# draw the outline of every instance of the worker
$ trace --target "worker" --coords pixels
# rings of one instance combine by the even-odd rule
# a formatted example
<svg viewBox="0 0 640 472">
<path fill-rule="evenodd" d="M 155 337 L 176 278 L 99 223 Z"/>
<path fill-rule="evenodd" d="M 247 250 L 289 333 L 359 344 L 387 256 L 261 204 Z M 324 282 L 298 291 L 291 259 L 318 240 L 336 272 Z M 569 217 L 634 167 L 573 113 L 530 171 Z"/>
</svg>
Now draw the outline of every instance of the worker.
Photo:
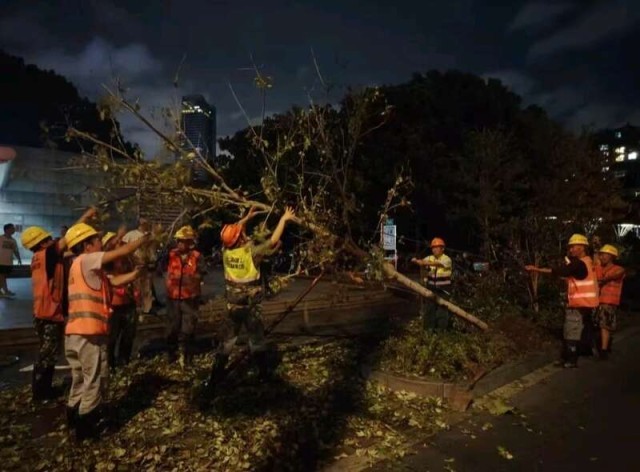
<svg viewBox="0 0 640 472">
<path fill-rule="evenodd" d="M 595 267 L 596 275 L 600 291 L 599 294 L 599 305 L 596 318 L 597 324 L 600 330 L 600 336 L 598 350 L 600 359 L 605 360 L 608 358 L 610 352 L 612 333 L 615 331 L 617 322 L 617 310 L 620 303 L 625 273 L 624 268 L 614 263 L 619 255 L 617 248 L 608 244 L 604 244 L 599 250 L 597 255 L 600 261 L 599 265 Z"/>
<path fill-rule="evenodd" d="M 134 284 L 138 293 L 140 294 L 138 302 L 140 310 L 143 314 L 150 314 L 155 304 L 157 307 L 157 300 L 154 296 L 153 275 L 152 271 L 143 271 L 136 280 Z M 133 257 L 133 261 L 136 266 L 145 266 L 148 268 L 154 265 L 156 261 L 156 252 L 154 247 L 155 243 L 153 239 L 149 239 L 146 244 L 134 253 Z M 129 231 L 121 238 L 124 243 L 129 243 L 143 236 L 152 232 L 153 227 L 151 223 L 146 217 L 139 218 L 137 228 Z"/>
<path fill-rule="evenodd" d="M 272 376 L 276 367 L 278 354 L 274 347 L 267 345 L 261 313 L 261 304 L 264 294 L 259 267 L 262 259 L 276 247 L 281 238 L 287 223 L 296 219 L 292 208 L 287 207 L 270 237 L 260 245 L 255 245 L 246 234 L 246 223 L 258 213 L 252 207 L 245 217 L 233 224 L 227 224 L 222 228 L 221 237 L 223 248 L 223 262 L 225 282 L 225 291 L 228 322 L 215 356 L 209 383 L 210 393 L 223 377 L 227 362 L 242 328 L 246 329 L 249 339 L 249 349 L 258 367 L 259 376 L 265 380 Z"/>
<path fill-rule="evenodd" d="M 80 223 L 70 227 L 65 237 L 69 247 L 77 256 L 71 265 L 69 277 L 69 314 L 65 332 L 65 354 L 71 369 L 72 380 L 67 407 L 67 417 L 68 425 L 76 428 L 76 441 L 96 437 L 107 419 L 101 408 L 106 392 L 109 371 L 107 353 L 111 296 L 109 292 L 112 286 L 117 287 L 131 283 L 140 274 L 137 269 L 125 274 L 111 275 L 105 273 L 104 266 L 122 257 L 128 256 L 147 242 L 147 235 L 110 251 L 103 252 L 100 235 L 94 228 L 84 223 Z"/>
<path fill-rule="evenodd" d="M 196 234 L 191 226 L 183 226 L 174 235 L 178 246 L 169 252 L 166 277 L 167 307 L 170 323 L 167 341 L 169 348 L 169 362 L 175 362 L 177 349 L 178 359 L 181 369 L 190 366 L 192 358 L 192 345 L 201 295 L 201 284 L 205 270 L 204 259 L 199 251 L 195 249 Z"/>
<path fill-rule="evenodd" d="M 133 283 L 112 288 L 110 304 L 112 311 L 109 321 L 108 361 L 109 366 L 112 371 L 119 366 L 127 365 L 130 360 L 137 327 L 137 321 L 136 300 Z M 104 266 L 105 272 L 112 275 L 126 274 L 135 268 L 131 257 L 121 257 Z M 102 245 L 104 250 L 112 250 L 122 245 L 122 239 L 126 231 L 125 227 L 121 228 L 118 233 L 108 232 L 102 237 Z"/>
<path fill-rule="evenodd" d="M 32 401 L 41 401 L 55 398 L 59 394 L 53 388 L 52 383 L 57 359 L 62 343 L 64 327 L 68 308 L 64 266 L 63 257 L 67 243 L 65 237 L 54 240 L 49 232 L 39 226 L 30 226 L 23 231 L 21 237 L 21 243 L 28 250 L 32 251 L 31 274 L 32 281 L 34 326 L 39 342 L 38 352 L 33 366 L 32 385 Z M 83 214 L 78 223 L 86 221 L 95 214 L 95 209 L 91 208 Z"/>
<path fill-rule="evenodd" d="M 587 237 L 581 234 L 573 234 L 568 241 L 569 256 L 565 260 L 565 265 L 553 268 L 542 268 L 532 265 L 524 266 L 527 271 L 554 275 L 559 277 L 566 278 L 567 284 L 567 304 L 564 321 L 563 336 L 562 365 L 566 368 L 572 368 L 577 367 L 578 355 L 578 344 L 582 338 L 585 323 L 591 323 L 594 309 L 599 305 L 598 287 L 592 259 L 588 256 L 587 251 L 589 243 Z"/>
<path fill-rule="evenodd" d="M 445 254 L 445 243 L 442 238 L 434 237 L 430 244 L 432 254 L 422 259 L 412 258 L 411 261 L 421 267 L 426 269 L 426 273 L 421 282 L 431 291 L 439 295 L 449 295 L 449 291 L 452 283 L 451 279 L 453 266 L 451 258 Z M 452 318 L 451 314 L 446 307 L 431 302 L 427 303 L 422 302 L 421 309 L 421 315 L 423 319 L 423 326 L 425 330 L 430 330 L 437 331 L 450 329 L 452 322 Z"/>
</svg>

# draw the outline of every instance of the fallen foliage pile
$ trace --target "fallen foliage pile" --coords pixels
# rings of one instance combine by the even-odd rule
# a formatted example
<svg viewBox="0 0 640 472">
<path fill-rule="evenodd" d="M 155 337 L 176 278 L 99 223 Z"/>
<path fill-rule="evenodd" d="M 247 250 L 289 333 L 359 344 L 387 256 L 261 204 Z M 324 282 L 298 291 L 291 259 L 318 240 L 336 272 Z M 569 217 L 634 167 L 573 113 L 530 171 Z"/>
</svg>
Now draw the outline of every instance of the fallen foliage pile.
<svg viewBox="0 0 640 472">
<path fill-rule="evenodd" d="M 416 376 L 455 381 L 472 380 L 479 372 L 488 370 L 513 357 L 517 347 L 512 341 L 501 333 L 467 332 L 456 331 L 440 332 L 425 331 L 421 319 L 414 319 L 404 327 L 397 330 L 384 342 L 377 360 L 381 369 L 401 375 Z"/>
<path fill-rule="evenodd" d="M 32 406 L 27 388 L 8 390 L 0 393 L 0 458 L 4 470 L 48 471 L 53 470 L 160 470 L 165 471 L 212 470 L 225 471 L 248 470 L 312 470 L 320 464 L 351 454 L 373 459 L 399 457 L 407 452 L 408 439 L 430 434 L 446 426 L 443 419 L 444 408 L 439 400 L 420 398 L 404 392 L 394 393 L 364 381 L 358 375 L 361 362 L 370 351 L 371 346 L 354 342 L 335 342 L 322 345 L 300 347 L 285 353 L 275 382 L 261 384 L 252 368 L 242 373 L 240 382 L 219 391 L 210 409 L 201 411 L 197 406 L 199 380 L 207 376 L 212 354 L 197 356 L 192 372 L 183 373 L 161 357 L 137 361 L 113 375 L 110 387 L 111 409 L 116 428 L 100 442 L 76 445 L 69 439 L 63 421 L 64 403 Z"/>
</svg>

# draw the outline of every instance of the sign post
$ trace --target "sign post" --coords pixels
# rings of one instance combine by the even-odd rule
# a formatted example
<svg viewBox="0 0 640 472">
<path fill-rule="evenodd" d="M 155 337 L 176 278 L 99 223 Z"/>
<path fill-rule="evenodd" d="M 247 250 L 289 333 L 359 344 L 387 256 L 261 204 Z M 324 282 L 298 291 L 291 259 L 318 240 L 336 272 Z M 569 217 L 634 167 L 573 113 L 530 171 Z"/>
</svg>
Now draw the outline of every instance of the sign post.
<svg viewBox="0 0 640 472">
<path fill-rule="evenodd" d="M 392 219 L 388 219 L 383 225 L 381 229 L 381 237 L 382 247 L 385 253 L 385 260 L 392 260 L 397 271 L 397 228 Z M 387 253 L 391 251 L 392 255 L 388 256 Z"/>
</svg>

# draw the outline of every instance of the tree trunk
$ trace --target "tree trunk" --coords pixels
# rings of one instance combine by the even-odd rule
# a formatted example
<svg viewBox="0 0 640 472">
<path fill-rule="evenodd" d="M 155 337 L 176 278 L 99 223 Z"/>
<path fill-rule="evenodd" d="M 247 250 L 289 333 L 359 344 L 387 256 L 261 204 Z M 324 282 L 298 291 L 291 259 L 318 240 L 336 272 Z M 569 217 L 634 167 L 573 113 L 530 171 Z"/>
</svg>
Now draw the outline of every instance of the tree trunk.
<svg viewBox="0 0 640 472">
<path fill-rule="evenodd" d="M 385 276 L 396 281 L 417 294 L 423 297 L 428 298 L 436 303 L 445 307 L 454 314 L 479 328 L 484 331 L 489 329 L 488 324 L 454 304 L 440 297 L 423 286 L 400 273 L 397 270 L 391 263 L 384 262 L 382 266 Z M 350 239 L 342 239 L 344 249 L 356 257 L 366 260 L 369 254 L 361 248 Z M 332 235 L 329 231 L 322 227 L 308 222 L 301 223 L 315 233 L 321 235 Z"/>
<path fill-rule="evenodd" d="M 387 277 L 396 281 L 418 294 L 433 301 L 439 305 L 446 307 L 451 312 L 476 326 L 482 330 L 486 330 L 489 328 L 488 324 L 471 314 L 454 304 L 440 297 L 420 284 L 400 273 L 390 264 L 385 262 L 383 265 L 383 271 Z"/>
</svg>

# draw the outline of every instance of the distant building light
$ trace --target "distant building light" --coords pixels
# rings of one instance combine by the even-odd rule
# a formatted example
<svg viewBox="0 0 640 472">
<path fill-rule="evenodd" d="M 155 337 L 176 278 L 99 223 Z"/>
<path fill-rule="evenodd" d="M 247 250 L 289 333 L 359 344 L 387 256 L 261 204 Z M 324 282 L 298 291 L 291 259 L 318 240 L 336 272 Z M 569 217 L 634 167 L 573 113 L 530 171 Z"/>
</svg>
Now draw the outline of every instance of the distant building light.
<svg viewBox="0 0 640 472">
<path fill-rule="evenodd" d="M 620 171 L 615 171 L 614 173 L 614 177 L 617 178 L 624 178 L 626 175 L 626 171 L 624 170 Z"/>
<path fill-rule="evenodd" d="M 623 154 L 619 154 L 621 155 L 617 155 L 615 159 L 616 162 L 623 162 L 625 159 L 625 155 Z"/>
<path fill-rule="evenodd" d="M 626 149 L 625 146 L 621 146 L 617 148 L 616 147 L 615 152 L 618 154 L 624 154 Z"/>
<path fill-rule="evenodd" d="M 546 219 L 544 220 L 556 220 L 558 219 L 557 216 L 548 216 L 544 218 Z"/>
<path fill-rule="evenodd" d="M 607 166 L 603 167 L 602 168 L 602 172 L 605 173 L 603 172 L 608 172 L 610 168 Z"/>
<path fill-rule="evenodd" d="M 638 156 L 638 152 L 634 151 L 628 154 L 628 159 L 631 160 L 636 160 Z"/>
<path fill-rule="evenodd" d="M 603 151 L 608 151 L 609 149 L 609 145 L 605 144 L 601 145 L 600 146 L 600 150 Z"/>
<path fill-rule="evenodd" d="M 622 135 L 623 134 L 619 131 L 617 131 L 615 132 L 615 136 L 617 139 L 621 139 Z"/>
</svg>

